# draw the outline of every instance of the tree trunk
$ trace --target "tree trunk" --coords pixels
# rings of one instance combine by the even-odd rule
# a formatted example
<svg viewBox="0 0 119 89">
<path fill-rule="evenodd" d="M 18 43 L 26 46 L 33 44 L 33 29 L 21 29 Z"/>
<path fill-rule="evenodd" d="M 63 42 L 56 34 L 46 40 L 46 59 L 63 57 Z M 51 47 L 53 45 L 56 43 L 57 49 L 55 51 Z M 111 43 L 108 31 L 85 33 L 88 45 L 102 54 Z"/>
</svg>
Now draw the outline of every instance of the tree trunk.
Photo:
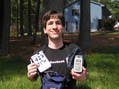
<svg viewBox="0 0 119 89">
<path fill-rule="evenodd" d="M 10 0 L 5 0 L 1 3 L 4 4 L 1 6 L 3 6 L 2 10 L 3 8 L 2 17 L 3 17 L 2 22 L 2 36 L 1 45 L 1 49 L 2 55 L 6 55 L 8 52 L 8 43 L 9 39 L 10 27 L 10 10 L 11 12 L 10 5 Z"/>
<path fill-rule="evenodd" d="M 20 1 L 16 0 L 17 8 L 17 18 L 16 16 L 17 20 L 17 24 L 16 28 L 17 32 L 17 38 L 19 35 L 19 2 Z"/>
<path fill-rule="evenodd" d="M 20 0 L 20 35 L 23 36 L 24 36 L 24 35 L 23 22 L 24 22 L 23 19 L 23 10 L 24 12 L 23 8 L 24 9 L 23 5 L 24 1 L 22 0 Z"/>
<path fill-rule="evenodd" d="M 91 47 L 91 43 L 90 32 L 90 0 L 80 0 L 81 4 L 80 7 L 81 5 L 80 9 L 81 8 L 80 23 L 80 37 L 79 35 L 80 39 L 79 37 L 80 41 L 80 44 L 81 48 L 85 50 L 86 49 Z"/>
<path fill-rule="evenodd" d="M 1 28 L 0 33 L 0 50 L 2 50 L 2 40 L 3 28 L 3 11 L 4 13 L 3 8 L 3 0 L 0 0 L 0 14 L 1 12 L 0 17 L 0 30 Z"/>
<path fill-rule="evenodd" d="M 28 35 L 31 36 L 32 36 L 32 32 L 31 25 L 31 0 L 28 0 Z"/>
<path fill-rule="evenodd" d="M 45 11 L 47 11 L 51 9 L 59 11 L 63 11 L 65 3 L 65 1 L 63 0 L 45 0 L 44 3 Z"/>
<path fill-rule="evenodd" d="M 32 43 L 35 44 L 37 35 L 37 32 L 39 28 L 39 17 L 40 5 L 40 0 L 37 0 L 37 4 L 35 17 L 35 30 L 33 34 L 33 39 Z"/>
</svg>

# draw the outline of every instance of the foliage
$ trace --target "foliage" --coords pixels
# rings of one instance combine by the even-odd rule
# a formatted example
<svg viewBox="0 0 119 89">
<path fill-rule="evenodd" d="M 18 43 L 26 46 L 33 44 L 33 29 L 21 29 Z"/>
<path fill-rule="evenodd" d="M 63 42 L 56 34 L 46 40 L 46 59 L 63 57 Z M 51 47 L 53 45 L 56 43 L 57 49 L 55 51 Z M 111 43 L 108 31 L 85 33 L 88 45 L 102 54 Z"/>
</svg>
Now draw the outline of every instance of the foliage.
<svg viewBox="0 0 119 89">
<path fill-rule="evenodd" d="M 119 13 L 119 1 L 115 1 L 111 3 L 111 7 L 112 9 L 111 10 L 113 18 L 117 21 L 119 21 L 119 15 L 118 17 Z"/>
<path fill-rule="evenodd" d="M 103 30 L 114 31 L 113 27 L 115 24 L 115 20 L 112 18 L 108 18 L 110 19 L 104 19 L 103 22 Z"/>
<path fill-rule="evenodd" d="M 66 5 L 67 7 L 67 5 L 72 3 L 73 2 L 77 0 L 66 0 L 65 6 Z"/>
<path fill-rule="evenodd" d="M 103 22 L 104 24 L 103 25 L 105 30 L 108 30 L 113 31 L 113 27 L 115 24 L 115 22 L 119 21 L 119 15 L 118 17 L 119 13 L 119 1 L 117 0 L 92 0 L 103 4 L 110 10 L 110 11 L 112 15 L 111 17 L 113 17 L 111 19 L 107 19 L 105 20 L 104 18 Z"/>
<path fill-rule="evenodd" d="M 119 13 L 119 1 L 117 0 L 92 0 L 98 2 L 99 2 L 103 4 L 111 11 L 113 19 L 117 20 L 118 22 L 119 20 L 119 15 L 118 17 Z"/>
<path fill-rule="evenodd" d="M 20 16 L 20 1 L 16 0 L 11 0 L 11 30 L 14 29 L 12 30 L 14 31 L 10 31 L 12 32 L 16 31 L 17 35 L 19 32 Z M 112 2 L 112 0 L 92 0 L 98 2 L 99 2 L 103 4 L 111 11 L 113 19 L 119 21 L 119 15 L 118 17 L 119 11 L 119 1 L 117 0 L 116 0 Z M 36 0 L 31 0 L 31 18 L 34 18 L 32 19 L 31 20 L 31 25 L 33 32 L 35 28 L 34 29 L 35 23 L 35 19 L 36 9 L 38 1 Z M 28 1 L 29 0 L 23 2 L 24 9 L 23 11 L 24 17 L 23 15 L 24 21 L 24 32 L 27 32 L 28 30 L 28 22 L 29 24 L 28 19 Z M 41 16 L 43 12 L 45 7 L 44 6 L 43 4 L 45 0 L 40 0 L 41 4 L 40 2 L 40 8 L 39 6 L 40 12 L 40 14 Z M 63 0 L 65 1 L 65 5 L 67 5 L 77 0 Z M 17 24 L 18 26 L 19 27 L 15 27 Z M 13 28 L 13 26 L 16 28 L 13 29 Z M 38 31 L 40 31 L 39 29 Z"/>
</svg>

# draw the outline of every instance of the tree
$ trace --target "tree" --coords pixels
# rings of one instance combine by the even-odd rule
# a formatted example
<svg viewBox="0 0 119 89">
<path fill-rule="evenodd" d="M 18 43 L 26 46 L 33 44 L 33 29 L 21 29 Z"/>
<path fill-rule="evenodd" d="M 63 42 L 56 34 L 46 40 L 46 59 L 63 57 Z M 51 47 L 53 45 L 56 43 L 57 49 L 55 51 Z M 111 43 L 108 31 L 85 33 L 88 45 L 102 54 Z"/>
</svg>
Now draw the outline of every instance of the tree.
<svg viewBox="0 0 119 89">
<path fill-rule="evenodd" d="M 90 0 L 80 0 L 81 6 L 80 4 L 81 8 L 80 6 L 81 10 L 80 21 L 80 39 L 79 37 L 80 41 L 80 44 L 81 48 L 85 50 L 85 49 L 90 48 L 91 44 L 90 31 Z"/>
<path fill-rule="evenodd" d="M 110 5 L 113 18 L 117 21 L 119 21 L 119 15 L 118 17 L 119 13 L 119 1 L 113 1 L 113 3 L 112 1 Z"/>
<path fill-rule="evenodd" d="M 16 25 L 17 37 L 19 36 L 19 0 L 16 0 L 16 6 L 17 4 L 16 11 Z"/>
<path fill-rule="evenodd" d="M 65 0 L 44 0 L 44 3 L 45 11 L 47 11 L 51 9 L 53 9 L 59 11 L 63 11 L 65 3 Z"/>
<path fill-rule="evenodd" d="M 23 14 L 24 8 L 23 6 L 24 0 L 20 0 L 20 35 L 23 36 L 24 36 L 24 35 L 23 22 L 24 22 L 23 18 Z"/>
<path fill-rule="evenodd" d="M 66 6 L 74 2 L 75 1 L 77 0 L 65 0 L 65 4 Z"/>
<path fill-rule="evenodd" d="M 35 17 L 35 30 L 33 34 L 33 39 L 32 43 L 35 44 L 36 40 L 37 32 L 39 28 L 39 13 L 40 9 L 39 11 L 40 7 L 40 0 L 37 0 L 36 10 Z"/>
<path fill-rule="evenodd" d="M 0 17 L 0 30 L 1 28 L 0 33 L 0 51 L 1 49 L 2 45 L 1 47 L 2 43 L 2 39 L 3 27 L 3 0 L 0 0 L 0 14 L 1 12 Z"/>
<path fill-rule="evenodd" d="M 1 8 L 2 12 L 1 10 L 2 13 L 1 18 L 2 16 L 1 25 L 1 31 L 2 29 L 1 34 L 1 51 L 2 55 L 6 55 L 8 52 L 8 44 L 9 38 L 10 24 L 10 0 L 3 0 L 1 1 L 2 3 L 2 10 Z"/>
<path fill-rule="evenodd" d="M 31 0 L 28 0 L 28 35 L 31 36 L 32 36 L 32 32 L 31 23 Z"/>
</svg>

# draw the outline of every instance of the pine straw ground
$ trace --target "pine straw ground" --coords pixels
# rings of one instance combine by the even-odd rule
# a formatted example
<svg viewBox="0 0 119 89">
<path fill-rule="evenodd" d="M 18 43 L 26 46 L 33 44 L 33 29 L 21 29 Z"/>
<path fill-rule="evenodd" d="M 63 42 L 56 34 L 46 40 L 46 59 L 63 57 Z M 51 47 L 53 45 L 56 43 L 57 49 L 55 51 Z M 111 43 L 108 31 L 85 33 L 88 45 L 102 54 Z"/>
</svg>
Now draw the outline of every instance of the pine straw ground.
<svg viewBox="0 0 119 89">
<path fill-rule="evenodd" d="M 11 38 L 9 44 L 9 55 L 13 56 L 18 55 L 24 58 L 25 59 L 29 59 L 29 58 L 34 50 L 35 50 L 40 47 L 40 43 L 44 41 L 44 40 L 39 38 L 38 36 L 36 43 L 37 44 L 32 44 L 32 39 L 31 41 L 30 37 L 25 37 L 21 38 Z M 91 33 L 91 40 L 92 48 L 102 47 L 113 46 L 119 46 L 119 32 L 98 32 L 94 33 Z M 65 34 L 65 41 L 70 41 L 68 42 L 72 41 L 77 40 L 78 36 L 77 34 Z"/>
</svg>

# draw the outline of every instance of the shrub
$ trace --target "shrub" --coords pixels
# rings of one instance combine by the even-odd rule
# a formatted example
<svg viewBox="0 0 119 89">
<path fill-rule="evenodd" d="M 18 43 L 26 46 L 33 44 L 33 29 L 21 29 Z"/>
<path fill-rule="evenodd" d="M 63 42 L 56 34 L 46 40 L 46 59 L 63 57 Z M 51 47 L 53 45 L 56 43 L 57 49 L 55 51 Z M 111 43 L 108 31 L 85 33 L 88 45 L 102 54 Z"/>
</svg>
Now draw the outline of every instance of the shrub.
<svg viewBox="0 0 119 89">
<path fill-rule="evenodd" d="M 103 26 L 104 30 L 110 31 L 114 31 L 113 27 L 115 24 L 115 20 L 112 18 L 107 18 L 109 19 L 104 19 L 103 22 Z"/>
</svg>

